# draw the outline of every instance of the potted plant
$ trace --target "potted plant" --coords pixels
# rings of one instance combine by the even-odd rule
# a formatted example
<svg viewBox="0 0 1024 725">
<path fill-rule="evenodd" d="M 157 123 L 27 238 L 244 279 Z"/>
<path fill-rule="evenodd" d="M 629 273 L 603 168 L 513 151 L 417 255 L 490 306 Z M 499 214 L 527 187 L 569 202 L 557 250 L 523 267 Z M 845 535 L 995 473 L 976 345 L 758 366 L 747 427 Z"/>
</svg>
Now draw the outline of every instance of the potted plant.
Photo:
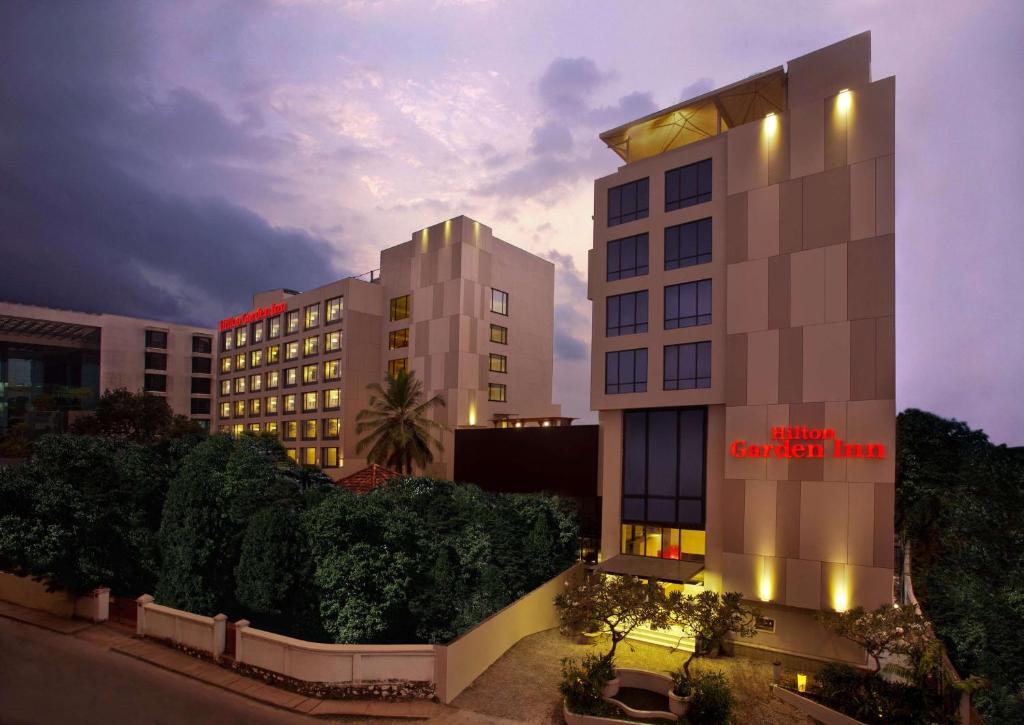
<svg viewBox="0 0 1024 725">
<path fill-rule="evenodd" d="M 693 691 L 692 684 L 690 679 L 684 670 L 681 668 L 669 673 L 673 683 L 671 688 L 668 693 L 669 708 L 672 713 L 679 716 L 686 715 L 693 697 Z"/>
</svg>

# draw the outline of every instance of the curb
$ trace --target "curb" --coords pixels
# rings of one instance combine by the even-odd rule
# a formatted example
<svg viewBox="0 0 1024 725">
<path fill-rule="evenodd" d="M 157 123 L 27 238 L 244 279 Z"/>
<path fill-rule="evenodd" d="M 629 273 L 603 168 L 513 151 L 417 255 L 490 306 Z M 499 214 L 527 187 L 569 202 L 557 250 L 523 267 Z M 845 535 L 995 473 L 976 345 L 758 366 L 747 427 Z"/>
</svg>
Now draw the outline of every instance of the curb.
<svg viewBox="0 0 1024 725">
<path fill-rule="evenodd" d="M 14 613 L 0 609 L 0 618 L 6 619 L 42 629 L 58 634 L 65 635 L 73 635 L 81 632 L 94 626 L 94 623 L 81 620 L 59 620 L 73 623 L 69 627 L 59 628 L 55 627 L 44 622 L 19 616 Z"/>
</svg>

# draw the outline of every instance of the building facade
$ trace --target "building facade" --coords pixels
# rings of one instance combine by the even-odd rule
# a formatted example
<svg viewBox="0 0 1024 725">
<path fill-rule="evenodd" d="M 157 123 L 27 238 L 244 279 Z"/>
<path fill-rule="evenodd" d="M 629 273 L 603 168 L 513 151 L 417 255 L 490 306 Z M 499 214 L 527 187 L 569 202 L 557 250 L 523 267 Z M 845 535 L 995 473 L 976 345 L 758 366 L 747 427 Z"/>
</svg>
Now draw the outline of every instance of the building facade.
<svg viewBox="0 0 1024 725">
<path fill-rule="evenodd" d="M 452 477 L 453 431 L 460 427 L 486 426 L 510 417 L 522 416 L 559 418 L 561 407 L 552 403 L 554 265 L 495 237 L 490 228 L 462 215 L 416 232 L 410 240 L 381 251 L 381 269 L 366 278 L 347 278 L 304 293 L 281 289 L 254 295 L 253 312 L 222 320 L 218 349 L 217 426 L 223 432 L 264 431 L 278 434 L 292 457 L 303 464 L 320 466 L 335 479 L 366 466 L 366 455 L 357 451 L 356 415 L 369 404 L 368 384 L 384 382 L 385 376 L 407 368 L 423 381 L 427 396 L 440 395 L 447 404 L 434 415 L 447 429 L 441 436 L 443 449 L 428 474 Z"/>
<path fill-rule="evenodd" d="M 165 398 L 174 412 L 191 418 L 209 428 L 213 401 L 213 331 L 204 328 L 109 314 L 95 314 L 0 302 L 0 436 L 21 424 L 30 432 L 64 429 L 68 418 L 93 409 L 103 391 L 124 387 L 132 392 L 145 391 Z"/>
<path fill-rule="evenodd" d="M 895 430 L 894 237 L 894 77 L 871 81 L 868 32 L 601 134 L 626 164 L 595 183 L 594 245 L 589 257 L 589 295 L 593 303 L 592 405 L 601 423 L 602 567 L 608 571 L 644 575 L 682 586 L 741 592 L 765 613 L 759 634 L 748 646 L 855 661 L 861 654 L 823 631 L 813 618 L 815 611 L 877 606 L 892 601 Z"/>
</svg>

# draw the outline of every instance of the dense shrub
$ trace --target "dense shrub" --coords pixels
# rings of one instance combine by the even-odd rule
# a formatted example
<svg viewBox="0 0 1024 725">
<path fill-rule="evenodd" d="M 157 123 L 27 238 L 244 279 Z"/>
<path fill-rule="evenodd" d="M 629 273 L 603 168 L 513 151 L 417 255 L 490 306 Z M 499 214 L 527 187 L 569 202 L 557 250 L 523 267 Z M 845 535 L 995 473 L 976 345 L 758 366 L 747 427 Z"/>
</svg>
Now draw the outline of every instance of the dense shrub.
<svg viewBox="0 0 1024 725">
<path fill-rule="evenodd" d="M 576 714 L 611 717 L 621 716 L 621 709 L 604 700 L 602 691 L 605 684 L 613 677 L 614 671 L 610 660 L 604 657 L 588 654 L 578 661 L 567 657 L 561 661 L 562 669 L 562 678 L 559 688 L 569 711 Z"/>
<path fill-rule="evenodd" d="M 732 711 L 736 703 L 735 698 L 724 675 L 716 672 L 703 672 L 693 675 L 691 683 L 692 700 L 686 715 L 687 721 L 696 725 L 717 725 L 730 722 Z"/>
<path fill-rule="evenodd" d="M 911 725 L 924 722 L 937 724 L 958 722 L 954 716 L 943 711 L 941 703 L 926 691 L 911 685 L 888 681 L 872 674 L 841 663 L 829 663 L 813 677 L 807 694 L 831 708 L 865 723 L 891 723 L 895 725 Z"/>
</svg>

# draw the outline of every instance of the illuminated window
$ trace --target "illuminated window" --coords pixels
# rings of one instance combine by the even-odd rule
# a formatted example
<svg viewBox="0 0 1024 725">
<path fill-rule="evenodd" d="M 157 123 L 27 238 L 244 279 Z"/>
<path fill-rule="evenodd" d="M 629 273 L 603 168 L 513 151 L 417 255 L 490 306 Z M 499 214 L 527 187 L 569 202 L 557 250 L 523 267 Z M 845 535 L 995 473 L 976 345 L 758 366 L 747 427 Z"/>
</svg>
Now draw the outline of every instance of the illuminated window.
<svg viewBox="0 0 1024 725">
<path fill-rule="evenodd" d="M 611 337 L 629 334 L 648 332 L 648 294 L 646 290 L 634 292 L 618 295 L 608 296 L 606 303 L 606 336 Z"/>
<path fill-rule="evenodd" d="M 218 426 L 218 433 L 225 434 L 231 434 L 231 429 L 230 425 L 225 424 Z"/>
<path fill-rule="evenodd" d="M 679 390 L 711 387 L 711 344 L 708 340 L 703 342 L 664 346 L 664 374 L 663 389 L 668 390 Z"/>
<path fill-rule="evenodd" d="M 246 393 L 246 378 L 244 377 L 234 378 L 234 388 L 236 393 Z"/>
<path fill-rule="evenodd" d="M 293 341 L 291 342 L 285 343 L 285 360 L 293 360 L 298 358 L 299 354 L 298 341 Z"/>
<path fill-rule="evenodd" d="M 340 436 L 340 418 L 324 418 L 322 425 L 323 438 L 328 439 L 338 439 Z"/>
<path fill-rule="evenodd" d="M 258 416 L 261 414 L 262 406 L 261 407 L 262 400 L 259 398 L 253 398 L 249 400 L 249 416 Z"/>
<path fill-rule="evenodd" d="M 688 267 L 711 262 L 712 258 L 712 222 L 711 218 L 708 218 L 666 228 L 664 237 L 665 255 L 665 270 Z"/>
<path fill-rule="evenodd" d="M 508 314 L 508 308 L 509 296 L 507 292 L 492 288 L 491 291 L 490 310 L 495 313 L 507 316 Z"/>
<path fill-rule="evenodd" d="M 388 375 L 392 377 L 397 376 L 400 371 L 407 370 L 407 366 L 408 362 L 407 358 L 399 358 L 397 359 L 389 360 L 387 365 Z"/>
<path fill-rule="evenodd" d="M 270 345 L 266 350 L 266 358 L 267 364 L 275 364 L 279 362 L 280 346 L 278 345 Z"/>
<path fill-rule="evenodd" d="M 298 368 L 294 367 L 284 369 L 284 387 L 295 387 L 298 383 Z"/>
<path fill-rule="evenodd" d="M 336 297 L 327 300 L 325 303 L 325 310 L 326 322 L 330 323 L 340 320 L 343 312 L 343 297 Z"/>
<path fill-rule="evenodd" d="M 267 383 L 266 387 L 269 389 L 274 389 L 278 388 L 279 384 L 279 371 L 275 370 L 267 372 Z"/>
<path fill-rule="evenodd" d="M 712 197 L 712 162 L 710 158 L 665 172 L 665 211 L 670 211 L 710 201 Z"/>
<path fill-rule="evenodd" d="M 279 400 L 277 396 L 268 396 L 265 400 L 265 405 L 266 413 L 272 415 L 278 413 L 278 400 Z"/>
<path fill-rule="evenodd" d="M 637 556 L 673 559 L 689 559 L 695 557 L 703 557 L 705 553 L 705 532 L 701 530 L 634 524 L 621 524 L 621 544 L 620 553 Z"/>
<path fill-rule="evenodd" d="M 243 417 L 245 414 L 245 400 L 235 400 L 234 403 L 234 417 Z"/>
<path fill-rule="evenodd" d="M 255 344 L 262 342 L 264 337 L 264 325 L 263 321 L 258 321 L 260 322 L 253 323 L 251 327 L 251 335 L 252 343 Z"/>
<path fill-rule="evenodd" d="M 341 391 L 337 387 L 332 389 L 328 389 L 324 391 L 324 410 L 335 410 L 340 408 L 340 399 Z"/>
<path fill-rule="evenodd" d="M 607 280 L 612 281 L 631 278 L 648 274 L 649 269 L 648 260 L 648 234 L 644 233 L 630 237 L 609 241 L 607 245 Z"/>
<path fill-rule="evenodd" d="M 336 468 L 340 466 L 339 447 L 324 447 L 322 450 L 322 466 L 325 468 Z"/>
<path fill-rule="evenodd" d="M 497 383 L 489 383 L 488 390 L 488 400 L 494 402 L 507 402 L 507 396 L 506 385 Z"/>
<path fill-rule="evenodd" d="M 304 365 L 302 368 L 302 375 L 303 383 L 306 384 L 316 383 L 318 380 L 319 365 L 315 364 Z"/>
<path fill-rule="evenodd" d="M 330 360 L 324 362 L 324 379 L 328 381 L 332 380 L 336 380 L 340 378 L 341 369 L 340 368 L 340 360 Z"/>
<path fill-rule="evenodd" d="M 491 353 L 489 356 L 489 369 L 491 372 L 502 373 L 507 373 L 507 356 Z"/>
<path fill-rule="evenodd" d="M 222 402 L 219 407 L 219 416 L 222 418 L 227 418 L 231 416 L 231 407 L 230 402 Z"/>
<path fill-rule="evenodd" d="M 291 420 L 287 420 L 283 422 L 282 435 L 282 440 L 296 440 L 297 438 L 298 425 L 297 421 Z"/>
<path fill-rule="evenodd" d="M 235 357 L 235 361 L 234 366 L 236 370 L 244 370 L 246 367 L 246 355 L 243 353 L 238 353 Z"/>
<path fill-rule="evenodd" d="M 231 331 L 226 331 L 222 333 L 221 342 L 221 349 L 224 351 L 228 351 L 232 350 L 233 346 L 233 335 Z"/>
<path fill-rule="evenodd" d="M 239 423 L 232 425 L 232 435 L 237 438 L 242 436 L 245 429 L 244 424 Z"/>
<path fill-rule="evenodd" d="M 286 449 L 286 453 L 289 459 L 293 461 L 293 462 L 297 462 L 297 451 L 294 449 L 288 448 L 290 449 Z"/>
<path fill-rule="evenodd" d="M 608 189 L 608 227 L 647 217 L 649 212 L 649 178 L 645 178 Z"/>
<path fill-rule="evenodd" d="M 296 412 L 296 395 L 294 394 L 283 395 L 282 403 L 283 411 L 286 413 L 292 413 Z"/>
<path fill-rule="evenodd" d="M 302 421 L 302 436 L 303 440 L 315 440 L 317 437 L 317 420 L 313 419 L 309 419 Z"/>
<path fill-rule="evenodd" d="M 391 350 L 408 347 L 409 343 L 409 328 L 402 328 L 404 329 L 394 330 L 389 332 L 388 349 Z"/>
<path fill-rule="evenodd" d="M 303 394 L 302 410 L 305 412 L 316 411 L 318 406 L 318 400 L 319 396 L 317 392 L 307 392 Z"/>
<path fill-rule="evenodd" d="M 492 343 L 503 344 L 508 344 L 508 328 L 499 325 L 491 324 L 490 327 L 490 340 Z"/>
<path fill-rule="evenodd" d="M 220 358 L 220 370 L 222 373 L 231 372 L 232 368 L 232 360 L 231 356 L 225 356 Z"/>
<path fill-rule="evenodd" d="M 333 331 L 325 334 L 325 351 L 335 351 L 341 349 L 342 341 L 342 331 Z"/>
<path fill-rule="evenodd" d="M 274 339 L 279 337 L 281 333 L 281 318 L 279 315 L 270 318 L 268 321 L 268 339 Z"/>
<path fill-rule="evenodd" d="M 263 362 L 263 357 L 264 353 L 262 349 L 255 349 L 250 352 L 250 367 L 257 367 L 262 366 Z"/>
<path fill-rule="evenodd" d="M 221 395 L 230 395 L 232 391 L 232 382 L 229 378 L 221 381 L 220 385 L 220 389 Z"/>
<path fill-rule="evenodd" d="M 278 425 L 277 421 L 269 421 L 264 424 L 266 432 L 276 434 L 278 431 Z"/>
<path fill-rule="evenodd" d="M 259 433 L 261 429 L 260 423 L 256 422 L 249 424 L 249 431 L 253 433 Z"/>
<path fill-rule="evenodd" d="M 696 281 L 665 287 L 664 296 L 664 329 L 673 329 L 710 324 L 712 320 L 712 283 L 710 279 Z"/>
<path fill-rule="evenodd" d="M 246 345 L 247 341 L 248 334 L 248 329 L 245 325 L 238 327 L 235 331 L 235 344 L 236 348 Z"/>
<path fill-rule="evenodd" d="M 286 313 L 285 320 L 286 334 L 291 334 L 296 332 L 299 330 L 300 318 L 300 314 L 299 310 L 294 310 Z"/>
<path fill-rule="evenodd" d="M 391 322 L 406 319 L 410 316 L 410 295 L 405 295 L 390 300 L 389 311 L 389 318 Z"/>
<path fill-rule="evenodd" d="M 606 394 L 614 394 L 646 392 L 647 388 L 647 348 L 606 352 L 606 376 L 605 390 Z"/>
<path fill-rule="evenodd" d="M 303 352 L 304 356 L 309 356 L 318 354 L 319 350 L 319 336 L 314 335 L 304 339 L 303 344 Z"/>
<path fill-rule="evenodd" d="M 302 448 L 302 464 L 310 466 L 315 466 L 317 461 L 316 456 L 316 448 Z"/>
<path fill-rule="evenodd" d="M 258 374 L 254 374 L 250 376 L 249 384 L 251 392 L 257 392 L 262 390 L 262 375 Z"/>
<path fill-rule="evenodd" d="M 319 326 L 319 303 L 306 306 L 304 312 L 304 329 L 310 329 Z"/>
</svg>

